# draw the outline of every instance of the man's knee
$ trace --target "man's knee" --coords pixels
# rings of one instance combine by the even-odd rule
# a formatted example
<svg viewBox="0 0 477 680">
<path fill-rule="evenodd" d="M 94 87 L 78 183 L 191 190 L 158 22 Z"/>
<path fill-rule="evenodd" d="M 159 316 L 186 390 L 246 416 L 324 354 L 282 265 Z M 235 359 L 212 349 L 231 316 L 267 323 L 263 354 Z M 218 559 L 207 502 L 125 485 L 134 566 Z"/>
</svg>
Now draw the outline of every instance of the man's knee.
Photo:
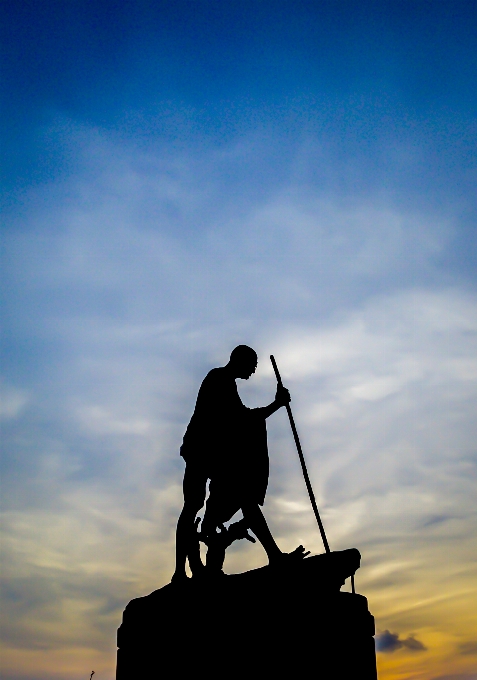
<svg viewBox="0 0 477 680">
<path fill-rule="evenodd" d="M 205 494 L 203 498 L 196 497 L 192 498 L 184 498 L 184 504 L 183 509 L 181 514 L 184 516 L 190 516 L 194 517 L 200 510 L 203 507 L 205 499 Z"/>
<path fill-rule="evenodd" d="M 191 511 L 198 512 L 204 504 L 206 496 L 207 478 L 202 472 L 202 474 L 192 473 L 186 467 L 186 473 L 184 477 L 183 491 L 184 501 L 184 507 Z"/>
<path fill-rule="evenodd" d="M 260 508 L 259 504 L 256 502 L 247 501 L 242 503 L 241 508 L 244 516 L 253 516 L 258 514 L 262 514 Z"/>
</svg>

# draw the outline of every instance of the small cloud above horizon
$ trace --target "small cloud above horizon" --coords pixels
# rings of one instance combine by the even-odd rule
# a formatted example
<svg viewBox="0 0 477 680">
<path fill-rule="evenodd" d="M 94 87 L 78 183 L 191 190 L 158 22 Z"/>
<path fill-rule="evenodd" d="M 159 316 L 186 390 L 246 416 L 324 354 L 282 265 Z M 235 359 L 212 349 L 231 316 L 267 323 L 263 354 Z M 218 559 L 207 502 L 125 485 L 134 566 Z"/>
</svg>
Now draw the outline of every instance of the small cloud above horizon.
<svg viewBox="0 0 477 680">
<path fill-rule="evenodd" d="M 427 647 L 412 634 L 406 638 L 400 638 L 399 633 L 392 633 L 388 630 L 384 630 L 383 632 L 378 634 L 375 638 L 376 650 L 380 652 L 391 653 L 399 649 L 404 648 L 412 652 L 427 651 Z"/>
</svg>

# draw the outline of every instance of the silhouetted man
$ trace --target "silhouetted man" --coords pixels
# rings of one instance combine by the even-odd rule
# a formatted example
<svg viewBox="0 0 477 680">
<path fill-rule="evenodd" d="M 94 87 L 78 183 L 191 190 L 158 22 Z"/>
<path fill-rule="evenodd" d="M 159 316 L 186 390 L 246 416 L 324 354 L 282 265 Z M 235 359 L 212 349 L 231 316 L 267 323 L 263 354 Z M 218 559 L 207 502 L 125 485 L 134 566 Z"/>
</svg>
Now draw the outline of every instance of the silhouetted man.
<svg viewBox="0 0 477 680">
<path fill-rule="evenodd" d="M 251 409 L 244 406 L 237 392 L 236 378 L 248 379 L 255 371 L 257 366 L 257 356 L 254 350 L 244 345 L 240 345 L 232 351 L 229 362 L 225 367 L 212 369 L 203 381 L 199 391 L 194 412 L 183 439 L 181 455 L 186 462 L 183 487 L 184 497 L 184 506 L 178 521 L 176 539 L 176 569 L 172 581 L 179 581 L 186 578 L 185 567 L 187 557 L 194 575 L 204 568 L 200 559 L 196 528 L 196 516 L 205 501 L 207 480 L 210 479 L 210 494 L 204 519 L 201 534 L 212 541 L 218 525 L 229 520 L 237 510 L 242 509 L 244 529 L 250 528 L 263 545 L 271 564 L 279 563 L 287 555 L 281 552 L 272 536 L 260 507 L 263 503 L 268 483 L 268 457 L 265 419 L 290 401 L 289 391 L 284 388 L 278 388 L 274 401 L 266 407 Z M 300 559 L 305 555 L 301 545 L 292 555 Z"/>
</svg>

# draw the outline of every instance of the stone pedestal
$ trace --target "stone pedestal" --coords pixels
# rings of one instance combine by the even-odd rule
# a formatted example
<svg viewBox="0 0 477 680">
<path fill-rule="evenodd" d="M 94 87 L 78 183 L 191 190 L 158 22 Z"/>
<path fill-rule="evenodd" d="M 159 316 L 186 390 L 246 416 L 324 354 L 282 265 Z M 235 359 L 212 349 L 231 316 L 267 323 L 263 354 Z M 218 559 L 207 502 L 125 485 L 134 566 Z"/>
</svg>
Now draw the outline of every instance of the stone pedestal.
<svg viewBox="0 0 477 680">
<path fill-rule="evenodd" d="M 225 576 L 211 582 L 193 579 L 183 587 L 169 584 L 148 596 L 131 601 L 126 608 L 118 634 L 117 680 L 158 680 L 172 678 L 189 680 L 199 674 L 215 680 L 226 678 L 254 680 L 285 676 L 304 677 L 309 674 L 320 678 L 338 680 L 377 680 L 374 644 L 374 619 L 368 610 L 366 597 L 340 591 L 341 584 L 359 567 L 360 554 L 355 549 L 307 558 L 292 568 L 274 569 L 266 567 L 241 574 Z"/>
</svg>

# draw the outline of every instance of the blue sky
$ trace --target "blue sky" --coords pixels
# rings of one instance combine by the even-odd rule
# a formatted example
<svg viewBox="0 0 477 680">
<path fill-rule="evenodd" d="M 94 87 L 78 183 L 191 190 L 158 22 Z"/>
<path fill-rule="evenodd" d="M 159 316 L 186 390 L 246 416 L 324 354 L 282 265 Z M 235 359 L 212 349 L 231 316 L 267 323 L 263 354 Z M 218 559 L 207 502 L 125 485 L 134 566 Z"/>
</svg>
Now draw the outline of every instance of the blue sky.
<svg viewBox="0 0 477 680">
<path fill-rule="evenodd" d="M 257 376 L 238 387 L 246 404 L 261 405 L 272 398 L 275 384 L 267 356 L 274 352 L 292 394 L 293 407 L 332 548 L 359 547 L 364 561 L 356 582 L 369 600 L 383 642 L 379 656 L 381 678 L 474 678 L 477 623 L 470 604 L 475 591 L 475 401 L 477 388 L 476 221 L 476 2 L 197 2 L 26 2 L 3 4 L 2 148 L 4 157 L 2 240 L 2 405 L 5 608 L 5 677 L 9 680 L 80 679 L 95 669 L 99 680 L 114 677 L 114 633 L 127 600 L 166 584 L 171 575 L 175 521 L 180 508 L 181 461 L 177 452 L 202 377 L 214 366 L 223 364 L 235 343 L 249 343 L 260 353 Z M 316 553 L 322 550 L 307 502 L 286 420 L 280 412 L 270 420 L 271 480 L 265 512 L 283 549 L 303 543 Z M 229 571 L 263 564 L 260 546 L 239 546 L 226 558 Z"/>
</svg>

